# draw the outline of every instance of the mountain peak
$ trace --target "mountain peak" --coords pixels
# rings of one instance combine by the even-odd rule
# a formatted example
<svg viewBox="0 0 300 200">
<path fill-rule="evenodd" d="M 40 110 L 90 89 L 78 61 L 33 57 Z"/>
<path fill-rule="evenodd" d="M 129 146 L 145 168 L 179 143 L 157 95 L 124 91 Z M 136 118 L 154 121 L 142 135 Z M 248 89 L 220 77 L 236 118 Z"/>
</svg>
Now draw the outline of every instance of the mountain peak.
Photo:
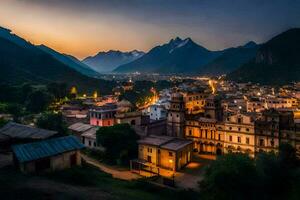
<svg viewBox="0 0 300 200">
<path fill-rule="evenodd" d="M 242 46 L 245 48 L 252 48 L 257 46 L 257 42 L 256 44 L 254 41 L 250 41 L 248 42 L 244 45 Z"/>
</svg>

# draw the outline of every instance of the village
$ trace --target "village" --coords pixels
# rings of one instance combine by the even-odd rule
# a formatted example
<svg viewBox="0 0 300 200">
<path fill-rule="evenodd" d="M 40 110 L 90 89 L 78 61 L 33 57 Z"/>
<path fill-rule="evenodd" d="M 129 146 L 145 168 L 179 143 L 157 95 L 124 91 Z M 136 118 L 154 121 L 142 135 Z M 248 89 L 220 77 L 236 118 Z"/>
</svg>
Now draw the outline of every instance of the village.
<svg viewBox="0 0 300 200">
<path fill-rule="evenodd" d="M 56 112 L 61 113 L 68 129 L 68 135 L 62 135 L 56 131 L 38 128 L 33 125 L 25 125 L 11 121 L 7 122 L 0 130 L 1 156 L 0 167 L 12 166 L 23 173 L 28 174 L 62 170 L 87 163 L 106 173 L 111 174 L 113 178 L 130 181 L 147 177 L 151 183 L 167 187 L 197 190 L 199 182 L 203 179 L 204 168 L 219 156 L 231 153 L 242 153 L 254 158 L 259 152 L 278 152 L 280 143 L 288 143 L 296 149 L 297 156 L 300 156 L 300 113 L 299 109 L 300 85 L 286 86 L 279 88 L 274 88 L 252 84 L 239 84 L 218 79 L 196 78 L 191 81 L 183 82 L 177 86 L 158 91 L 151 87 L 151 96 L 146 97 L 143 105 L 134 105 L 128 100 L 119 98 L 122 92 L 134 90 L 134 82 L 130 80 L 117 87 L 111 95 L 100 96 L 96 93 L 90 96 L 77 94 L 76 88 L 72 88 L 71 92 L 74 97 L 71 101 L 60 103 Z M 3 118 L 9 119 L 8 115 L 2 114 Z"/>
</svg>

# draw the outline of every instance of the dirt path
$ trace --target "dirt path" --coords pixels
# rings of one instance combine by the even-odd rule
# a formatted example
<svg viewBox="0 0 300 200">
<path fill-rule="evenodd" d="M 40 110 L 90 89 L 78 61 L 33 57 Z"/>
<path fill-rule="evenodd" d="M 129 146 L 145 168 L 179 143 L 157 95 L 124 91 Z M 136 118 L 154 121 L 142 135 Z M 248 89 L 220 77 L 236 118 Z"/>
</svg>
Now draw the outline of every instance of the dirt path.
<svg viewBox="0 0 300 200">
<path fill-rule="evenodd" d="M 128 170 L 124 171 L 121 171 L 105 165 L 105 164 L 98 162 L 98 161 L 87 156 L 82 154 L 82 157 L 85 162 L 99 168 L 100 169 L 105 172 L 112 175 L 114 179 L 115 178 L 116 178 L 124 180 L 132 180 L 141 178 L 142 177 L 136 174 L 135 174 Z"/>
</svg>

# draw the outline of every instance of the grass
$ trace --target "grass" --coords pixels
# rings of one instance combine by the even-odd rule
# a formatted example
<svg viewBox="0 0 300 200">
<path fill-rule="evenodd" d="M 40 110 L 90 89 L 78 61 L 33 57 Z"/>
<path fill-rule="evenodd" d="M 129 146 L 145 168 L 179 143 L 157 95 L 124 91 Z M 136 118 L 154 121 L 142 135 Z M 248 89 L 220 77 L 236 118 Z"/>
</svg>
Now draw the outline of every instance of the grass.
<svg viewBox="0 0 300 200">
<path fill-rule="evenodd" d="M 151 184 L 144 179 L 133 181 L 125 181 L 112 178 L 111 175 L 107 174 L 92 166 L 85 164 L 80 167 L 74 167 L 70 169 L 37 175 L 25 175 L 10 168 L 4 168 L 0 169 L 0 196 L 9 197 L 5 199 L 45 199 L 45 195 L 51 196 L 51 194 L 46 194 L 34 188 L 26 188 L 26 182 L 30 181 L 30 179 L 42 179 L 74 186 L 74 187 L 95 188 L 100 191 L 111 194 L 112 199 L 133 200 L 140 200 L 138 199 L 149 200 L 155 199 L 158 200 L 165 200 L 169 199 L 176 200 L 187 198 L 192 200 L 197 198 L 198 194 L 192 191 L 184 191 L 172 190 Z M 68 193 L 59 195 L 61 199 L 71 199 Z M 24 187 L 16 186 L 20 185 Z"/>
</svg>

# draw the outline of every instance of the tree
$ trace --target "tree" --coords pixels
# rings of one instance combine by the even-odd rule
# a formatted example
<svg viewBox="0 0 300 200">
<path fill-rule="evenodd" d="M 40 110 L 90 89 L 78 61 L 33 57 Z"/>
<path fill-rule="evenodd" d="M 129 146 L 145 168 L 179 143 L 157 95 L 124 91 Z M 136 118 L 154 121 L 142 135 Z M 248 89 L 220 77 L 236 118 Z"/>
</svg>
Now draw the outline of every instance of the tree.
<svg viewBox="0 0 300 200">
<path fill-rule="evenodd" d="M 240 154 L 226 154 L 228 155 L 221 156 L 209 166 L 204 176 L 204 180 L 199 184 L 204 199 L 254 199 L 255 193 L 254 193 L 257 182 L 256 169 L 253 161 L 248 155 Z"/>
<path fill-rule="evenodd" d="M 59 83 L 53 82 L 55 83 L 51 83 L 47 85 L 47 91 L 54 96 L 55 99 L 61 99 L 67 96 L 68 92 L 67 89 L 67 85 L 64 83 Z"/>
<path fill-rule="evenodd" d="M 2 118 L 0 118 L 0 128 L 4 126 L 8 121 Z"/>
<path fill-rule="evenodd" d="M 38 113 L 46 110 L 50 104 L 53 98 L 52 97 L 50 94 L 42 90 L 36 90 L 29 94 L 29 95 L 26 102 L 26 109 L 29 111 L 34 113 Z"/>
<path fill-rule="evenodd" d="M 61 134 L 63 135 L 67 133 L 67 128 L 65 123 L 63 119 L 63 117 L 61 113 L 57 113 L 48 112 L 44 113 L 37 119 L 36 123 L 37 127 L 50 130 L 56 131 Z"/>
<path fill-rule="evenodd" d="M 114 126 L 108 127 L 100 127 L 98 131 L 97 132 L 97 140 L 98 144 L 101 144 L 105 149 L 105 160 L 113 164 L 128 164 L 129 160 L 137 157 L 138 147 L 137 140 L 140 138 L 130 126 L 129 124 L 119 124 Z"/>
<path fill-rule="evenodd" d="M 24 110 L 23 107 L 19 104 L 14 103 L 11 103 L 7 104 L 7 105 L 6 109 L 9 114 L 12 114 L 13 118 L 14 121 L 19 122 L 20 120 L 20 116 L 21 118 L 24 114 Z"/>
</svg>

